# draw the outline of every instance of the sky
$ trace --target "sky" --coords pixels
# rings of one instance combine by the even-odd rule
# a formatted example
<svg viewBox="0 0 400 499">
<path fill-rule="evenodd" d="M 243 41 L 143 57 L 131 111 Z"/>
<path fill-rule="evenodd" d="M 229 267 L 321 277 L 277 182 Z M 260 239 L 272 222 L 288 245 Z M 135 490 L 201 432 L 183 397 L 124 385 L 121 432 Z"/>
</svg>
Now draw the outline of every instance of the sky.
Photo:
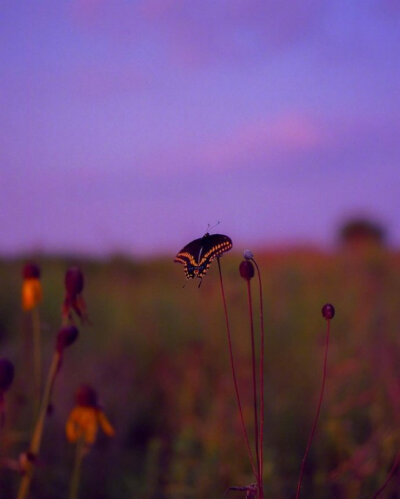
<svg viewBox="0 0 400 499">
<path fill-rule="evenodd" d="M 386 226 L 392 246 L 400 246 L 400 3 L 396 0 L 143 0 L 90 0 L 17 2 L 5 0 L 0 5 L 0 254 L 11 255 L 36 251 L 101 255 L 117 252 L 133 255 L 174 254 L 189 241 L 203 235 L 210 224 L 222 223 L 212 231 L 228 234 L 239 248 L 267 245 L 307 244 L 328 248 L 334 245 L 338 226 L 350 217 L 364 215 Z"/>
</svg>

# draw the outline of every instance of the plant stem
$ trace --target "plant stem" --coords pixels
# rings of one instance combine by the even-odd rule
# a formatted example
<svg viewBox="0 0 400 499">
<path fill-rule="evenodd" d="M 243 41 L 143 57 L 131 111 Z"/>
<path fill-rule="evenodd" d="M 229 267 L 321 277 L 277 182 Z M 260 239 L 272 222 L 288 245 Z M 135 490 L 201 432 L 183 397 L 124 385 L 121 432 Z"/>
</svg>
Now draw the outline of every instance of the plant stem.
<svg viewBox="0 0 400 499">
<path fill-rule="evenodd" d="M 220 262 L 220 258 L 217 257 L 219 271 L 221 291 L 224 309 L 227 333 L 228 344 L 230 357 L 230 361 L 234 386 L 235 390 L 236 398 L 240 418 L 242 433 L 245 441 L 249 459 L 255 477 L 257 480 L 258 474 L 255 466 L 253 454 L 251 450 L 248 436 L 244 420 L 237 379 L 234 361 L 232 343 L 230 328 L 225 295 L 223 283 L 221 266 Z"/>
<path fill-rule="evenodd" d="M 71 476 L 69 492 L 69 499 L 78 499 L 78 494 L 80 479 L 80 474 L 82 461 L 85 453 L 85 446 L 84 439 L 80 438 L 77 443 L 76 446 L 74 465 L 73 471 Z"/>
<path fill-rule="evenodd" d="M 250 331 L 251 340 L 252 358 L 252 371 L 253 393 L 254 426 L 254 431 L 256 454 L 257 469 L 258 471 L 257 475 L 258 489 L 261 498 L 261 483 L 260 466 L 259 443 L 258 411 L 257 398 L 257 390 L 256 367 L 255 344 L 254 331 L 253 312 L 250 279 L 247 279 L 248 307 L 249 305 Z"/>
<path fill-rule="evenodd" d="M 58 351 L 55 351 L 53 357 L 49 371 L 37 421 L 33 433 L 30 445 L 29 451 L 33 457 L 33 459 L 37 459 L 39 453 L 47 410 L 48 405 L 50 401 L 55 379 L 58 371 L 61 355 Z M 18 494 L 17 499 L 25 499 L 29 492 L 30 486 L 34 471 L 34 462 L 30 462 L 24 476 L 22 477 Z"/>
<path fill-rule="evenodd" d="M 39 310 L 36 305 L 32 310 L 32 318 L 33 340 L 33 356 L 34 378 L 34 401 L 35 417 L 39 409 L 41 394 L 41 332 Z"/>
<path fill-rule="evenodd" d="M 313 423 L 311 433 L 310 433 L 306 449 L 301 465 L 300 473 L 297 488 L 296 499 L 300 498 L 300 492 L 304 471 L 305 464 L 311 445 L 315 432 L 321 408 L 324 390 L 326 378 L 327 366 L 327 359 L 329 343 L 330 331 L 330 320 L 327 320 L 327 332 L 326 336 L 325 349 L 323 371 L 323 375 L 322 384 L 320 392 L 318 405 L 316 414 Z"/>
<path fill-rule="evenodd" d="M 260 361 L 259 365 L 260 385 L 260 427 L 259 442 L 260 464 L 259 470 L 260 480 L 260 493 L 262 499 L 263 497 L 263 462 L 264 464 L 263 455 L 264 427 L 264 354 L 264 338 L 265 340 L 264 325 L 263 300 L 261 274 L 258 265 L 254 258 L 251 259 L 256 268 L 258 277 L 259 287 L 260 315 Z"/>
<path fill-rule="evenodd" d="M 375 499 L 381 494 L 388 484 L 389 482 L 393 477 L 400 463 L 400 453 L 397 453 L 392 466 L 384 483 L 375 493 L 372 498 Z"/>
</svg>

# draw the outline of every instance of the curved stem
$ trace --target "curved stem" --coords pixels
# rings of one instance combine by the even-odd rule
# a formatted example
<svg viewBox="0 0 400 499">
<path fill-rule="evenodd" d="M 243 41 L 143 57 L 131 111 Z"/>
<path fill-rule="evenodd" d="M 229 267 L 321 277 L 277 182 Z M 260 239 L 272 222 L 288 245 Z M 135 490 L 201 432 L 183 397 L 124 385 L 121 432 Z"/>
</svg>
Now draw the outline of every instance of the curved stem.
<svg viewBox="0 0 400 499">
<path fill-rule="evenodd" d="M 300 473 L 297 488 L 296 499 L 300 498 L 300 492 L 304 471 L 305 464 L 311 445 L 315 432 L 321 408 L 324 390 L 326 378 L 327 366 L 327 357 L 329 344 L 330 330 L 330 319 L 327 322 L 327 330 L 325 346 L 324 362 L 323 371 L 323 376 L 319 399 L 317 410 L 309 437 L 306 449 L 301 465 Z"/>
<path fill-rule="evenodd" d="M 264 338 L 265 340 L 264 326 L 263 297 L 261 275 L 258 265 L 254 258 L 251 259 L 256 268 L 258 277 L 259 287 L 260 315 L 260 359 L 259 364 L 260 386 L 260 426 L 259 443 L 260 463 L 259 467 L 260 483 L 260 495 L 263 499 L 263 452 L 264 430 L 264 356 Z"/>
<path fill-rule="evenodd" d="M 398 452 L 396 456 L 392 466 L 384 483 L 375 493 L 373 496 L 373 499 L 377 498 L 383 491 L 386 487 L 394 475 L 400 463 L 400 453 Z"/>
<path fill-rule="evenodd" d="M 239 392 L 234 361 L 232 343 L 230 328 L 225 295 L 223 283 L 221 266 L 220 262 L 220 258 L 217 258 L 219 271 L 221 292 L 222 296 L 226 324 L 228 344 L 230 357 L 230 361 L 234 386 L 239 413 L 241 425 L 242 433 L 245 441 L 248 454 L 250 462 L 255 478 L 257 479 L 258 474 L 255 467 L 254 458 L 251 450 L 248 436 L 244 420 L 241 402 Z"/>
</svg>

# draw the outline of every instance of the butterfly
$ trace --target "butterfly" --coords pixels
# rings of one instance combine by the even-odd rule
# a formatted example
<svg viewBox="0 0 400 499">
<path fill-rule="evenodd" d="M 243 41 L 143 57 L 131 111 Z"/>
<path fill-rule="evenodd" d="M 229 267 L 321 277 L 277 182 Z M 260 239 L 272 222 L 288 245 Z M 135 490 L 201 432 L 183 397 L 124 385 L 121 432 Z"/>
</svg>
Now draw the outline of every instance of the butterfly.
<svg viewBox="0 0 400 499">
<path fill-rule="evenodd" d="M 232 249 L 232 241 L 228 236 L 220 234 L 214 234 L 210 235 L 208 232 L 202 237 L 192 241 L 181 249 L 175 257 L 174 262 L 185 264 L 184 265 L 185 274 L 188 279 L 197 277 L 201 279 L 204 277 L 213 259 Z"/>
</svg>

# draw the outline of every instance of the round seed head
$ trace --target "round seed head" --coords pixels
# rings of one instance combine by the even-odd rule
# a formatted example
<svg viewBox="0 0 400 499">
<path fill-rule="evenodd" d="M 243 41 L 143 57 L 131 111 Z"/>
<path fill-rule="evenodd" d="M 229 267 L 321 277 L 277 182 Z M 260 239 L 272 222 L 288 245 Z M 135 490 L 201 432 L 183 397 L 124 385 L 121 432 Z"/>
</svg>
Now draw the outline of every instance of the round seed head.
<svg viewBox="0 0 400 499">
<path fill-rule="evenodd" d="M 14 377 L 14 367 L 12 363 L 8 359 L 4 358 L 0 358 L 0 391 L 3 392 L 7 391 L 10 387 L 13 381 Z"/>
<path fill-rule="evenodd" d="M 62 327 L 59 331 L 57 335 L 56 348 L 58 352 L 62 353 L 65 348 L 69 346 L 75 342 L 77 338 L 79 333 L 78 329 L 75 326 L 72 325 L 68 326 Z"/>
<path fill-rule="evenodd" d="M 323 306 L 321 311 L 323 316 L 326 320 L 330 320 L 334 317 L 335 313 L 335 309 L 333 305 L 329 303 L 328 303 Z"/>
<path fill-rule="evenodd" d="M 24 280 L 26 279 L 30 279 L 34 278 L 39 279 L 40 277 L 40 269 L 38 265 L 32 262 L 26 262 L 22 270 L 22 276 Z"/>
<path fill-rule="evenodd" d="M 254 255 L 252 251 L 248 249 L 244 250 L 244 251 L 243 255 L 246 260 L 250 260 L 254 258 Z"/>
<path fill-rule="evenodd" d="M 90 385 L 82 384 L 77 390 L 75 394 L 75 400 L 77 405 L 79 406 L 98 407 L 98 400 L 97 393 Z"/>
<path fill-rule="evenodd" d="M 67 293 L 71 296 L 75 296 L 81 293 L 83 289 L 84 285 L 84 277 L 82 271 L 77 267 L 70 267 L 67 271 L 65 275 L 65 286 Z"/>
<path fill-rule="evenodd" d="M 250 260 L 244 260 L 240 263 L 239 270 L 240 274 L 243 279 L 250 280 L 254 275 L 254 266 Z"/>
</svg>

